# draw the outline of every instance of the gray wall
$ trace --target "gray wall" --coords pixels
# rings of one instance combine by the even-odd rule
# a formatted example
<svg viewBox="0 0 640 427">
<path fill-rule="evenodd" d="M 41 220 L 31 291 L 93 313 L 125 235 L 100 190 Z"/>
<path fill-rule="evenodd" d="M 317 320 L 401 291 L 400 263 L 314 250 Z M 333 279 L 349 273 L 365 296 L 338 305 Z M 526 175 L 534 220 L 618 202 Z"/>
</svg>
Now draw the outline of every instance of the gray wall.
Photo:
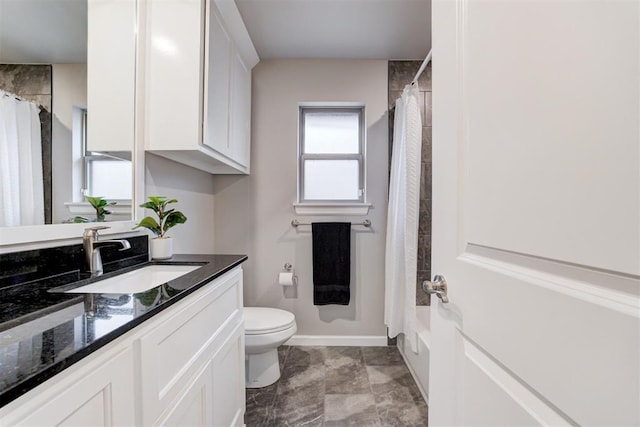
<svg viewBox="0 0 640 427">
<path fill-rule="evenodd" d="M 424 280 L 429 280 L 431 273 L 431 219 L 432 155 L 432 86 L 431 82 L 432 68 L 430 63 L 419 79 L 420 98 L 422 114 L 422 154 L 420 196 L 420 209 L 418 243 L 416 294 L 417 305 L 430 305 L 430 297 L 422 291 L 421 284 Z M 395 105 L 395 101 L 399 98 L 405 85 L 411 82 L 423 61 L 389 61 L 389 109 Z M 390 121 L 390 140 L 392 137 L 392 121 Z"/>
<path fill-rule="evenodd" d="M 184 213 L 188 219 L 186 223 L 178 225 L 168 231 L 168 235 L 174 238 L 173 243 L 174 253 L 208 254 L 214 252 L 214 215 L 213 175 L 155 155 L 148 153 L 145 156 L 145 195 L 164 196 L 177 199 L 178 203 L 171 206 Z M 145 215 L 153 215 L 150 211 L 146 211 Z"/>
<path fill-rule="evenodd" d="M 248 253 L 249 259 L 245 266 L 245 305 L 276 307 L 290 310 L 296 315 L 299 335 L 327 335 L 344 336 L 355 335 L 386 336 L 386 329 L 383 323 L 385 230 L 386 224 L 388 171 L 387 62 L 378 60 L 264 60 L 253 71 L 251 176 L 215 176 L 215 251 L 222 253 Z M 368 216 L 373 225 L 371 231 L 355 226 L 352 232 L 352 257 L 351 304 L 347 306 L 313 306 L 311 227 L 292 228 L 290 222 L 295 216 L 292 204 L 296 199 L 297 180 L 298 102 L 363 102 L 366 106 L 367 140 L 367 199 L 373 206 Z M 299 278 L 297 289 L 285 289 L 277 284 L 277 277 L 285 262 L 292 262 Z M 309 217 L 299 216 L 300 221 L 361 221 L 366 217 Z"/>
<path fill-rule="evenodd" d="M 74 216 L 64 204 L 79 199 L 79 193 L 74 195 L 73 176 L 74 170 L 73 148 L 73 107 L 87 107 L 87 79 L 86 64 L 53 64 L 52 83 L 54 96 L 52 100 L 52 180 L 54 184 L 52 189 L 53 223 L 60 223 Z M 118 220 L 111 215 L 108 220 Z"/>
</svg>

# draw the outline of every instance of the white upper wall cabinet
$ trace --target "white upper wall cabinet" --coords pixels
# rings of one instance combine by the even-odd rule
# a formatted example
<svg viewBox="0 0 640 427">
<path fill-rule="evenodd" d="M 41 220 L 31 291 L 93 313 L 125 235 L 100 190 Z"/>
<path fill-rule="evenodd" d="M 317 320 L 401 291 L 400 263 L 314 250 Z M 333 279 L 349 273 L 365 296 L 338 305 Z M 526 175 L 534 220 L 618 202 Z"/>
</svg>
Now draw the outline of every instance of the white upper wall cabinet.
<svg viewBox="0 0 640 427">
<path fill-rule="evenodd" d="M 183 0 L 176 1 L 148 2 L 146 23 L 145 147 L 147 151 L 214 174 L 249 174 L 251 103 L 251 71 L 259 59 L 233 0 Z"/>
</svg>

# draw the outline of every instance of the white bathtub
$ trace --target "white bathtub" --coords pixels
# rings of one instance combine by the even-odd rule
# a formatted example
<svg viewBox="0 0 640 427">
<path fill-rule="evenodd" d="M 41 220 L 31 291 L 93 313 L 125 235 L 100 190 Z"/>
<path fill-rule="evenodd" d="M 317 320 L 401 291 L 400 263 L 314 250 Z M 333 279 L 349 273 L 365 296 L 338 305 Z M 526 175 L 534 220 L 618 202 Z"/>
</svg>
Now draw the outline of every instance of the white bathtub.
<svg viewBox="0 0 640 427">
<path fill-rule="evenodd" d="M 398 338 L 398 347 L 405 360 L 425 399 L 428 404 L 429 363 L 430 359 L 430 306 L 417 306 L 416 311 L 417 319 L 416 324 L 418 332 L 418 354 L 414 353 L 409 346 L 405 344 L 404 336 L 401 334 Z"/>
</svg>

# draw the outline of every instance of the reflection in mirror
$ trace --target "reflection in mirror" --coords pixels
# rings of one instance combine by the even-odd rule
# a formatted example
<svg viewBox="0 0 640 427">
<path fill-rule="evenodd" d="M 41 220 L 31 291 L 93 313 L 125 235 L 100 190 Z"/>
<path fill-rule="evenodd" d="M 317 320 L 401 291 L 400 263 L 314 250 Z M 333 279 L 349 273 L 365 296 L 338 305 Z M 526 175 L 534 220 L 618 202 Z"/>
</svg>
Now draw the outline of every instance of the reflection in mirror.
<svg viewBox="0 0 640 427">
<path fill-rule="evenodd" d="M 100 197 L 107 201 L 109 214 L 104 215 L 104 221 L 131 220 L 132 165 L 130 151 L 104 153 L 87 150 L 87 116 L 91 114 L 91 106 L 87 106 L 87 0 L 0 0 L 0 227 L 96 221 L 97 211 L 87 201 L 87 196 Z"/>
</svg>

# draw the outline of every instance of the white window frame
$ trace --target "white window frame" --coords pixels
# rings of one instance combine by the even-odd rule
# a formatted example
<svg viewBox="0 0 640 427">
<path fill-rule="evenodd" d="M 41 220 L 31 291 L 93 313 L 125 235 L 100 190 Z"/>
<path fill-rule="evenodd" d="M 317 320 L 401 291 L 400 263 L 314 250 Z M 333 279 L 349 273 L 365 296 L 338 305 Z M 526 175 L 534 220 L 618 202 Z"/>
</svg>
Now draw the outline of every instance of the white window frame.
<svg viewBox="0 0 640 427">
<path fill-rule="evenodd" d="M 334 214 L 367 214 L 359 211 L 358 207 L 366 206 L 368 211 L 368 206 L 366 202 L 366 136 L 365 107 L 361 105 L 347 105 L 332 104 L 323 106 L 311 105 L 299 105 L 298 167 L 298 202 L 294 204 L 297 214 L 319 214 L 323 213 Z M 357 113 L 359 117 L 359 139 L 358 143 L 359 153 L 353 154 L 334 153 L 314 154 L 305 153 L 304 147 L 305 141 L 304 131 L 305 127 L 305 114 L 318 112 L 348 112 Z M 358 160 L 359 197 L 355 199 L 343 200 L 330 200 L 306 199 L 304 193 L 305 160 Z"/>
<path fill-rule="evenodd" d="M 67 208 L 71 217 L 78 215 L 89 217 L 95 215 L 95 211 L 85 199 L 85 195 L 95 196 L 92 194 L 88 194 L 89 167 L 90 167 L 91 158 L 86 158 L 86 155 L 96 159 L 106 160 L 109 156 L 99 156 L 87 151 L 86 147 L 87 141 L 87 111 L 86 107 L 74 106 L 73 111 L 72 154 L 72 200 L 64 202 L 65 207 Z M 108 198 L 109 201 L 115 201 L 118 203 L 111 207 L 112 214 L 108 220 L 112 225 L 114 221 L 120 221 L 124 220 L 130 222 L 132 211 L 132 199 L 118 199 Z M 123 160 L 114 155 L 113 160 Z"/>
</svg>

